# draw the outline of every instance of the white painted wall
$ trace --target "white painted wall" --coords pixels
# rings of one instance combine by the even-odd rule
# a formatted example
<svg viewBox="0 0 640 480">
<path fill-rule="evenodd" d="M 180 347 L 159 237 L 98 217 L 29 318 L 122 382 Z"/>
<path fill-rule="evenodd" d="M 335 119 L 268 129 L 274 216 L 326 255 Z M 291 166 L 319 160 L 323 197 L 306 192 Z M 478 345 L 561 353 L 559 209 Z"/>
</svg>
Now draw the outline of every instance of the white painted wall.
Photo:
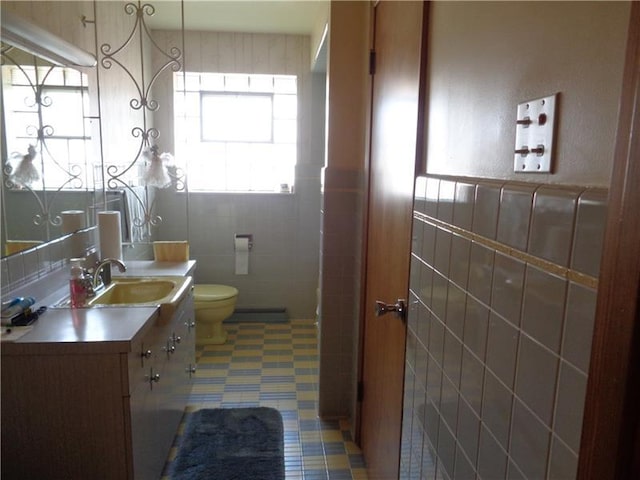
<svg viewBox="0 0 640 480">
<path fill-rule="evenodd" d="M 609 187 L 629 14 L 629 2 L 433 2 L 430 17 L 428 98 L 428 121 L 427 173 L 458 175 L 548 183 L 599 186 Z M 513 173 L 516 109 L 518 103 L 551 94 L 560 92 L 554 174 L 526 175 Z"/>
</svg>

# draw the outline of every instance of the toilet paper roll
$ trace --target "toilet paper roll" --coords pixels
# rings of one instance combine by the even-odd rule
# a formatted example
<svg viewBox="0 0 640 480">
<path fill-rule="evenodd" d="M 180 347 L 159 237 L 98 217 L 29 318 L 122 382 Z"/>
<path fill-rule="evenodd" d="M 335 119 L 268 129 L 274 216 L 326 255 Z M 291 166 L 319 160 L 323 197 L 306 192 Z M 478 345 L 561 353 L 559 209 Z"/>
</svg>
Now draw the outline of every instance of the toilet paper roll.
<svg viewBox="0 0 640 480">
<path fill-rule="evenodd" d="M 72 233 L 78 230 L 86 228 L 86 223 L 85 212 L 81 210 L 69 210 L 61 212 L 62 224 L 62 233 L 65 234 Z"/>
<path fill-rule="evenodd" d="M 245 237 L 235 237 L 235 275 L 244 275 L 248 274 L 249 266 L 249 238 Z"/>
<path fill-rule="evenodd" d="M 115 258 L 121 260 L 123 259 L 122 254 L 121 234 L 120 211 L 104 211 L 98 213 L 99 241 L 101 258 Z"/>
</svg>

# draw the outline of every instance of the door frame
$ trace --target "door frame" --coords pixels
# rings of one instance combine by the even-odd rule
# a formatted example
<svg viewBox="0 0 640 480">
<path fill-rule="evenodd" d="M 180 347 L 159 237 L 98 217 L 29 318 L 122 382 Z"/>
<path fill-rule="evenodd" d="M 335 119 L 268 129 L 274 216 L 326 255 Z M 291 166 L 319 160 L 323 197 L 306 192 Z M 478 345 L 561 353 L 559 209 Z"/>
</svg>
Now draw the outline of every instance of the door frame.
<svg viewBox="0 0 640 480">
<path fill-rule="evenodd" d="M 357 373 L 357 384 L 362 385 L 363 380 L 366 307 L 366 291 L 368 250 L 369 242 L 367 233 L 369 226 L 369 204 L 371 167 L 370 169 L 372 126 L 372 109 L 374 89 L 373 76 L 370 71 L 369 76 L 369 99 L 366 106 L 365 121 L 366 127 L 363 178 L 365 179 L 363 187 L 363 215 L 361 228 L 363 233 L 360 260 L 361 264 L 360 273 L 360 287 L 358 307 Z M 356 395 L 356 417 L 353 422 L 354 438 L 356 444 L 361 445 L 362 419 L 362 401 L 359 386 Z M 370 0 L 369 5 L 369 54 L 373 51 L 375 43 L 375 8 L 381 0 Z"/>
<path fill-rule="evenodd" d="M 598 290 L 595 321 L 578 468 L 578 479 L 614 480 L 640 477 L 640 218 L 638 214 L 640 210 L 640 3 L 633 1 L 631 8 L 613 166 L 609 194 L 609 203 Z"/>
</svg>

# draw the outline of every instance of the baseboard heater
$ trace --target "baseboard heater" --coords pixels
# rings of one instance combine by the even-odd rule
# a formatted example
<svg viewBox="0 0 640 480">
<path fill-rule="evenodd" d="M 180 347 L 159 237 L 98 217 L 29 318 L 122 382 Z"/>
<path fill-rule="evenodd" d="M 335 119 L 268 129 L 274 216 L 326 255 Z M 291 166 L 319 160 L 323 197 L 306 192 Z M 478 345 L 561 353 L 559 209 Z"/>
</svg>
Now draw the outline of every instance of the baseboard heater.
<svg viewBox="0 0 640 480">
<path fill-rule="evenodd" d="M 231 316 L 222 323 L 264 322 L 265 323 L 285 323 L 289 322 L 289 317 L 285 308 L 237 308 Z"/>
</svg>

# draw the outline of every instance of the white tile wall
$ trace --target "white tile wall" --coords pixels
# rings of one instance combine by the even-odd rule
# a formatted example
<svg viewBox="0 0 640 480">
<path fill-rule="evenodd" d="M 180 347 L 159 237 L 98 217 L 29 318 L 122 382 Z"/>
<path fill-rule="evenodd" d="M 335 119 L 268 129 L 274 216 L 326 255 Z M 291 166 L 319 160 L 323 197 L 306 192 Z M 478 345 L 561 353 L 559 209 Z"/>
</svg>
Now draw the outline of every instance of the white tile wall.
<svg viewBox="0 0 640 480">
<path fill-rule="evenodd" d="M 401 459 L 401 478 L 448 479 L 554 478 L 566 480 L 575 479 L 595 307 L 597 278 L 606 212 L 606 191 L 599 190 L 431 176 L 418 178 L 416 188 L 410 292 L 413 304 L 409 314 L 406 365 L 406 378 Z"/>
</svg>

